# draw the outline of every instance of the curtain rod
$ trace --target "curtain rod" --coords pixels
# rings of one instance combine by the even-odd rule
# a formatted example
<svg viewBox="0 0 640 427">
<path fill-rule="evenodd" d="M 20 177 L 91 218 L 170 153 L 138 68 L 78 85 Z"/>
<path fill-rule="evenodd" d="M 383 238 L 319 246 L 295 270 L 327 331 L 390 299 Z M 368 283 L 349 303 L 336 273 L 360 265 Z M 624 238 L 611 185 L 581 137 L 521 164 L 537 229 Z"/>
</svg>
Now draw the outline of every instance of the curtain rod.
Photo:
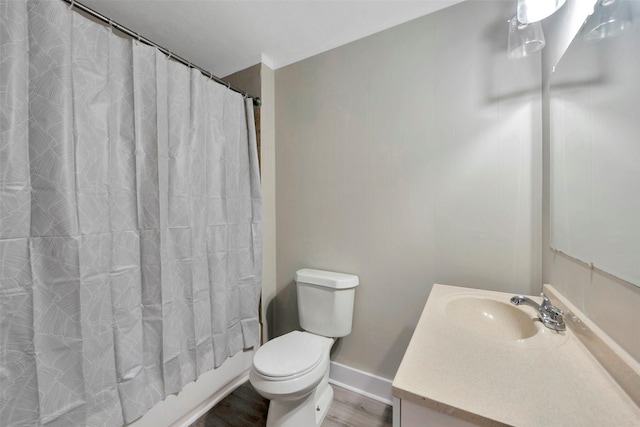
<svg viewBox="0 0 640 427">
<path fill-rule="evenodd" d="M 261 106 L 261 98 L 253 96 L 235 87 L 214 75 L 210 72 L 177 55 L 172 52 L 122 25 L 117 23 L 92 9 L 74 0 L 62 0 L 70 5 L 70 8 L 76 8 L 88 14 L 111 27 L 115 28 L 133 38 L 148 45 L 155 47 L 170 58 L 187 66 L 198 70 L 204 75 L 221 84 L 227 86 L 227 88 L 244 96 L 252 98 L 254 106 L 258 107 Z"/>
</svg>

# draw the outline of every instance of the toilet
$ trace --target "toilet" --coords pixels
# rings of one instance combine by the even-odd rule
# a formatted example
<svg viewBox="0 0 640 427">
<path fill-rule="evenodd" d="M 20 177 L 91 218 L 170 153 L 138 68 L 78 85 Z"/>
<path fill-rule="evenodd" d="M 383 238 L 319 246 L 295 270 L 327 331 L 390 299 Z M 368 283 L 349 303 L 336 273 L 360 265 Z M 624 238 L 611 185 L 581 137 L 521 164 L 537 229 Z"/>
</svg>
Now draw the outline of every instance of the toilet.
<svg viewBox="0 0 640 427">
<path fill-rule="evenodd" d="M 267 427 L 311 427 L 320 426 L 326 415 L 333 399 L 333 390 L 328 382 L 329 374 L 330 350 L 336 338 L 348 335 L 351 331 L 355 289 L 359 282 L 359 276 L 312 269 L 301 269 L 296 272 L 296 280 L 299 321 L 303 331 L 293 331 L 267 342 L 255 352 L 250 373 L 250 382 L 258 393 L 270 401 L 267 419 Z"/>
</svg>

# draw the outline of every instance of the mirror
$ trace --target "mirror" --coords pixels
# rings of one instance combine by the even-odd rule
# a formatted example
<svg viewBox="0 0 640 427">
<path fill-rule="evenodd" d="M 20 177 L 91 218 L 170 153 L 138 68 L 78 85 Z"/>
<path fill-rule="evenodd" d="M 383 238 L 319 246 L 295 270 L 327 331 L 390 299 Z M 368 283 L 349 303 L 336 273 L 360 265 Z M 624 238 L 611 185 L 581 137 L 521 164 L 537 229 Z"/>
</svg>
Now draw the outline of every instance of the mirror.
<svg viewBox="0 0 640 427">
<path fill-rule="evenodd" d="M 624 0 L 601 0 L 558 64 L 551 80 L 551 247 L 640 287 L 640 21 L 640 2 Z"/>
</svg>

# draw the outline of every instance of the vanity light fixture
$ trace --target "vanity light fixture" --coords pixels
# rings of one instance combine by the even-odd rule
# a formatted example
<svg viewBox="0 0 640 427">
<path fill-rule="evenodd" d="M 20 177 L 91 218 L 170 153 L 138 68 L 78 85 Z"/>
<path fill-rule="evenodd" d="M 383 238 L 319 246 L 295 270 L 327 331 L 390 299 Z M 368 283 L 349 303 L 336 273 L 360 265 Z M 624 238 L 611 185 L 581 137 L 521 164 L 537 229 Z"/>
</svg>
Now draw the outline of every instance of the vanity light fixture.
<svg viewBox="0 0 640 427">
<path fill-rule="evenodd" d="M 540 21 L 527 24 L 519 22 L 515 15 L 509 22 L 509 30 L 507 55 L 509 59 L 517 59 L 525 57 L 542 50 L 545 45 L 545 39 Z"/>
<path fill-rule="evenodd" d="M 632 17 L 629 3 L 625 0 L 600 0 L 597 4 L 594 13 L 587 21 L 583 30 L 583 38 L 588 41 L 596 41 L 613 37 L 620 35 L 626 29 L 632 24 Z"/>
<path fill-rule="evenodd" d="M 517 0 L 517 11 L 516 15 L 519 22 L 522 23 L 528 24 L 539 21 L 551 15 L 563 6 L 566 0 Z"/>
</svg>

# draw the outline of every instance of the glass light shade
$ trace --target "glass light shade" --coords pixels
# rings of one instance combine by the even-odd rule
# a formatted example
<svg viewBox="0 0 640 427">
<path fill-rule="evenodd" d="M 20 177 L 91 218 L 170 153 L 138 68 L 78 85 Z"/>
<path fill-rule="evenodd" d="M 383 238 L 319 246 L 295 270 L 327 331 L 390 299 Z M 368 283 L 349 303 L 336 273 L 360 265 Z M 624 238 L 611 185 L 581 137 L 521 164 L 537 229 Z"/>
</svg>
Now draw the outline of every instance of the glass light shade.
<svg viewBox="0 0 640 427">
<path fill-rule="evenodd" d="M 517 13 L 516 15 L 519 22 L 524 23 L 530 23 L 537 22 L 551 15 L 563 6 L 566 0 L 517 0 Z"/>
<path fill-rule="evenodd" d="M 583 38 L 588 41 L 595 41 L 618 36 L 627 28 L 632 25 L 632 17 L 629 3 L 624 0 L 603 0 L 598 3 L 594 12 L 585 25 L 583 32 Z"/>
<path fill-rule="evenodd" d="M 523 58 L 539 51 L 545 46 L 545 40 L 541 24 L 538 22 L 527 24 L 519 23 L 515 16 L 509 21 L 508 50 L 508 58 L 513 59 Z"/>
</svg>

